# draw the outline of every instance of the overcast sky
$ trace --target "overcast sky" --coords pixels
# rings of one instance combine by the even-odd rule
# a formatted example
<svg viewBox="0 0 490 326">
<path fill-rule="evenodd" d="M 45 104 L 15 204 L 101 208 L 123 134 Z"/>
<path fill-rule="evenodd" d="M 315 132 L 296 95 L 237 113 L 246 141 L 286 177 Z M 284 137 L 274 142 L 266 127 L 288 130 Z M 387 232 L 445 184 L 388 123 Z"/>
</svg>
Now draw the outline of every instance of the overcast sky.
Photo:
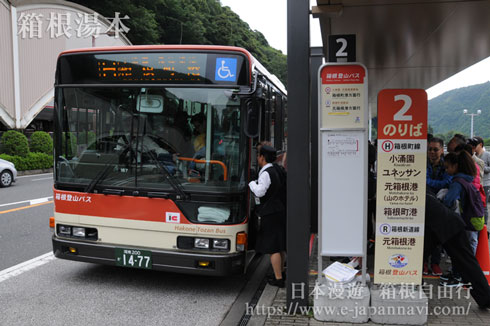
<svg viewBox="0 0 490 326">
<path fill-rule="evenodd" d="M 241 19 L 248 23 L 251 29 L 260 31 L 266 38 L 271 46 L 282 51 L 283 53 L 287 54 L 287 0 L 221 0 L 222 4 L 229 7 L 241 17 Z M 428 89 L 427 92 L 430 99 L 452 89 L 483 83 L 490 80 L 490 57 L 474 65 L 442 82 Z M 318 19 L 310 18 L 311 46 L 321 46 L 322 44 Z M 310 0 L 310 4 L 316 4 L 316 0 Z"/>
</svg>

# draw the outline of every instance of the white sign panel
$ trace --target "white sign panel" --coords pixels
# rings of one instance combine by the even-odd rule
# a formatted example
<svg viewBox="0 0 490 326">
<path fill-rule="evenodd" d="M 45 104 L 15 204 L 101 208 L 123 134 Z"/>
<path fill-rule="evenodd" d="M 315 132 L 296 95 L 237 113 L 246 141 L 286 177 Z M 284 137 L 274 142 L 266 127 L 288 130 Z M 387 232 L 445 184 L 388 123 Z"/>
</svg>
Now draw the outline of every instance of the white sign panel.
<svg viewBox="0 0 490 326">
<path fill-rule="evenodd" d="M 367 156 L 368 141 L 367 136 L 367 71 L 363 65 L 354 63 L 338 64 L 327 63 L 320 68 L 319 99 L 319 216 L 320 245 L 319 252 L 322 256 L 365 256 L 366 246 L 367 186 L 367 171 L 368 167 Z"/>
</svg>

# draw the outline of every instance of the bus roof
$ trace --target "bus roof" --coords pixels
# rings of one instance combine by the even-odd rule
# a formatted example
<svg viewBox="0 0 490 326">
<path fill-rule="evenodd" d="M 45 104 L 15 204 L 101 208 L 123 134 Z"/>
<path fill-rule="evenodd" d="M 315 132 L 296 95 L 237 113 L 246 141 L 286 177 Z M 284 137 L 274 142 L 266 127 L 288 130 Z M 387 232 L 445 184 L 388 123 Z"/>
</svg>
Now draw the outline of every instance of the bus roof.
<svg viewBox="0 0 490 326">
<path fill-rule="evenodd" d="M 267 71 L 267 69 L 254 57 L 250 53 L 250 52 L 243 48 L 231 46 L 213 45 L 132 45 L 130 46 L 119 46 L 97 47 L 74 49 L 67 50 L 60 53 L 59 56 L 70 54 L 77 54 L 99 52 L 110 52 L 133 51 L 145 51 L 149 50 L 153 51 L 164 50 L 185 50 L 218 51 L 226 51 L 241 52 L 248 58 L 251 63 L 250 70 L 250 76 L 254 68 L 271 80 L 271 82 L 275 84 L 280 91 L 286 94 L 285 86 L 282 83 L 276 76 Z"/>
</svg>

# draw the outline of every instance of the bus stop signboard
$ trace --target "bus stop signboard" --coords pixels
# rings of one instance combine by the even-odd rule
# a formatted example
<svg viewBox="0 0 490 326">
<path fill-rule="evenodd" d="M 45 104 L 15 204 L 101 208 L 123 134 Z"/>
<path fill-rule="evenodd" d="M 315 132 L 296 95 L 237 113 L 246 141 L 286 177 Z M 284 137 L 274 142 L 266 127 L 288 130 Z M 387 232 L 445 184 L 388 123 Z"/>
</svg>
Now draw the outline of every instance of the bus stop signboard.
<svg viewBox="0 0 490 326">
<path fill-rule="evenodd" d="M 422 284 L 423 247 L 424 233 L 427 147 L 427 95 L 424 89 L 385 89 L 378 94 L 378 149 L 376 227 L 376 242 L 374 283 L 381 284 L 400 284 L 405 283 Z"/>
</svg>

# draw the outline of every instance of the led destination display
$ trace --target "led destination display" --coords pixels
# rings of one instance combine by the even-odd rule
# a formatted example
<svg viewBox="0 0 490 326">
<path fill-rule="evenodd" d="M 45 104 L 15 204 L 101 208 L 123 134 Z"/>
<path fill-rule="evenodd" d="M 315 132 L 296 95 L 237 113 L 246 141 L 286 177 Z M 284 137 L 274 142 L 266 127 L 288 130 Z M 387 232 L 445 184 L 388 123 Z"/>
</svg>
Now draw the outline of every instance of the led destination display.
<svg viewBox="0 0 490 326">
<path fill-rule="evenodd" d="M 119 53 L 115 54 L 101 53 L 90 53 L 66 55 L 60 58 L 60 65 L 64 66 L 63 73 L 58 78 L 58 84 L 66 84 L 95 83 L 99 84 L 144 83 L 157 84 L 161 83 L 170 84 L 247 84 L 248 80 L 246 63 L 243 56 L 238 54 L 204 53 L 149 52 L 141 52 L 137 53 Z"/>
</svg>

